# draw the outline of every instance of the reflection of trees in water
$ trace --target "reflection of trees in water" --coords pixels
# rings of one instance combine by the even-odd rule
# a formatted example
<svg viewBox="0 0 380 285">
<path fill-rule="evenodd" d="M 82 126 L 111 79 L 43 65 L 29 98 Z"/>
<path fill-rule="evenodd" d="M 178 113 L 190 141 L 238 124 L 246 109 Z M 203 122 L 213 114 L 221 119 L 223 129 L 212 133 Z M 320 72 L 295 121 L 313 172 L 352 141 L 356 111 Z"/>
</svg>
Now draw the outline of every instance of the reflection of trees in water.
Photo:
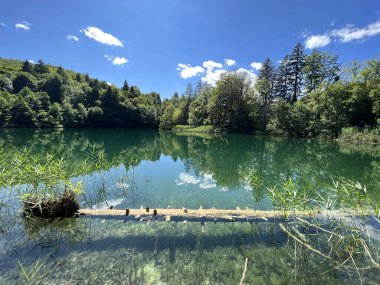
<svg viewBox="0 0 380 285">
<path fill-rule="evenodd" d="M 70 161 L 77 161 L 84 160 L 92 150 L 104 150 L 108 157 L 119 156 L 127 169 L 138 166 L 143 160 L 154 161 L 159 160 L 161 155 L 168 155 L 175 161 L 179 159 L 183 161 L 186 170 L 192 170 L 197 174 L 212 174 L 212 178 L 217 181 L 218 185 L 230 189 L 239 188 L 243 179 L 240 174 L 252 171 L 262 183 L 260 187 L 256 187 L 257 192 L 272 186 L 280 180 L 305 178 L 315 184 L 316 189 L 322 185 L 331 183 L 331 177 L 337 178 L 341 176 L 353 180 L 369 182 L 369 191 L 379 184 L 380 166 L 378 148 L 361 147 L 340 145 L 330 141 L 324 141 L 241 135 L 210 136 L 182 135 L 166 132 L 135 130 L 100 129 L 46 130 L 1 130 L 0 146 L 4 147 L 11 144 L 17 147 L 28 146 L 32 153 L 53 152 L 64 152 Z"/>
</svg>

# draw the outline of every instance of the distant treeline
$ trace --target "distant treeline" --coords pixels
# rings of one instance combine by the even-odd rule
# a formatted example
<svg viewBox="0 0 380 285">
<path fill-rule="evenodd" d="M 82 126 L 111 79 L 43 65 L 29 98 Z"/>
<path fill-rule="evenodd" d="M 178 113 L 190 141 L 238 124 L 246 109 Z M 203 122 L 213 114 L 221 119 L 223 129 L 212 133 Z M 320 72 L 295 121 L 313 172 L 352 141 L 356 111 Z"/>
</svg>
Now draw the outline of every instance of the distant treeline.
<svg viewBox="0 0 380 285">
<path fill-rule="evenodd" d="M 278 66 L 274 65 L 268 57 L 263 64 L 253 85 L 248 76 L 241 72 L 230 72 L 223 74 L 214 88 L 199 82 L 194 92 L 190 83 L 183 96 L 179 97 L 177 92 L 170 100 L 164 101 L 162 106 L 163 112 L 160 123 L 160 127 L 169 129 L 178 124 L 189 124 L 194 127 L 202 125 L 211 125 L 215 128 L 236 131 L 258 131 L 271 134 L 300 137 L 337 137 L 343 128 L 348 127 L 367 128 L 378 134 L 377 127 L 380 123 L 380 60 L 370 60 L 363 66 L 355 62 L 343 69 L 336 55 L 329 53 L 313 50 L 310 54 L 306 54 L 302 45 L 298 43 L 290 54 L 285 56 Z"/>
<path fill-rule="evenodd" d="M 225 72 L 213 87 L 200 81 L 194 90 L 190 83 L 182 95 L 175 92 L 171 99 L 161 101 L 158 93 L 142 94 L 136 86 L 129 86 L 126 80 L 121 89 L 85 75 L 44 64 L 42 60 L 35 64 L 11 60 L 0 60 L 0 126 L 7 127 L 22 126 L 45 127 L 82 127 L 86 126 L 103 127 L 145 127 L 171 129 L 177 125 L 189 125 L 193 127 L 209 125 L 216 129 L 239 132 L 257 131 L 270 134 L 300 137 L 337 137 L 343 128 L 350 127 L 361 129 L 366 128 L 378 134 L 380 121 L 380 60 L 370 60 L 364 65 L 355 62 L 345 67 L 341 66 L 336 55 L 315 50 L 307 54 L 301 44 L 297 44 L 291 52 L 276 67 L 268 57 L 263 63 L 256 80 L 252 82 L 246 73 L 237 71 Z"/>
<path fill-rule="evenodd" d="M 159 94 L 154 92 L 143 95 L 137 86 L 129 86 L 126 80 L 121 89 L 99 80 L 90 78 L 88 74 L 81 74 L 58 67 L 47 65 L 41 60 L 34 64 L 24 61 L 0 59 L 0 127 L 37 127 L 41 128 L 52 127 L 141 127 L 158 128 L 161 110 L 161 103 Z"/>
</svg>

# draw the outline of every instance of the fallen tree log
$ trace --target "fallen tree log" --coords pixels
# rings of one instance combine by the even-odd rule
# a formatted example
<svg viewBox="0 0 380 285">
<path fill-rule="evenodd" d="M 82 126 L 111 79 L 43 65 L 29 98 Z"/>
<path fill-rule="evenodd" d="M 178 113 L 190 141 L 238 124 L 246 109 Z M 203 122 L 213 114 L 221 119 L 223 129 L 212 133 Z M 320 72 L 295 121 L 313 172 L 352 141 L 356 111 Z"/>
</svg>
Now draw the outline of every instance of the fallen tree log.
<svg viewBox="0 0 380 285">
<path fill-rule="evenodd" d="M 101 210 L 95 209 L 80 209 L 78 214 L 97 218 L 110 219 L 116 219 L 130 221 L 168 221 L 185 222 L 189 221 L 206 222 L 259 222 L 276 221 L 278 222 L 283 220 L 294 219 L 298 217 L 313 217 L 323 215 L 320 211 L 294 211 L 284 212 L 269 210 L 254 210 L 250 209 L 244 210 L 239 209 L 235 210 L 215 209 L 199 209 L 193 210 L 189 209 L 124 209 L 126 210 L 114 209 Z M 343 215 L 337 212 L 335 214 L 343 217 Z"/>
</svg>

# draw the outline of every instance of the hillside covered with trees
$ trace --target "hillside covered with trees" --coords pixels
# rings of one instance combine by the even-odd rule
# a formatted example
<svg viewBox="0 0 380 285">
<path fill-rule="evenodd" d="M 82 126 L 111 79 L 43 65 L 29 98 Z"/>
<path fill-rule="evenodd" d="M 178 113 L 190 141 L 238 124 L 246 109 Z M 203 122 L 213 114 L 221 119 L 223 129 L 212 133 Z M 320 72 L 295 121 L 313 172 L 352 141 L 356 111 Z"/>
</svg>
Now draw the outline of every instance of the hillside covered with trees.
<svg viewBox="0 0 380 285">
<path fill-rule="evenodd" d="M 127 80 L 121 89 L 117 88 L 97 79 L 90 78 L 88 74 L 82 74 L 45 64 L 41 59 L 35 64 L 25 61 L 0 59 L 0 127 L 37 127 L 41 128 L 52 127 L 144 127 L 158 128 L 160 113 L 160 96 L 156 93 L 142 94 L 138 87 L 128 85 Z"/>
<path fill-rule="evenodd" d="M 301 44 L 297 44 L 289 55 L 285 56 L 276 67 L 269 58 L 264 61 L 254 83 L 245 72 L 233 71 L 224 73 L 213 87 L 200 81 L 194 90 L 190 82 L 182 95 L 175 92 L 171 99 L 166 99 L 161 102 L 160 95 L 155 92 L 144 94 L 135 86 L 129 86 L 126 80 L 121 89 L 83 74 L 48 65 L 41 60 L 35 64 L 25 61 L 0 59 L 0 127 L 7 127 L 142 127 L 171 129 L 178 125 L 188 125 L 195 127 L 210 125 L 215 129 L 237 132 L 248 132 L 255 131 L 277 135 L 300 137 L 337 137 L 343 128 L 352 127 L 360 129 L 366 128 L 378 133 L 380 121 L 380 60 L 370 60 L 364 65 L 353 63 L 345 67 L 340 64 L 336 55 L 315 50 L 307 54 Z"/>
</svg>

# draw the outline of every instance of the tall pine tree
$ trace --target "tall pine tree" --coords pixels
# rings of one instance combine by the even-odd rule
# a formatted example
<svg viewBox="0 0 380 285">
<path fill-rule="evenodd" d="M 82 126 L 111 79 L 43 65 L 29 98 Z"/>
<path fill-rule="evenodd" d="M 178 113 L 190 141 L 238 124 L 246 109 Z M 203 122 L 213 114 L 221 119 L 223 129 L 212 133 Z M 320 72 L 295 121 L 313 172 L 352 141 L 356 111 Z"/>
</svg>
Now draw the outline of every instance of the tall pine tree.
<svg viewBox="0 0 380 285">
<path fill-rule="evenodd" d="M 129 85 L 127 81 L 128 80 L 124 80 L 124 81 L 122 89 L 124 91 L 129 91 Z"/>
<path fill-rule="evenodd" d="M 275 90 L 274 90 L 276 97 L 282 98 L 284 100 L 288 102 L 290 102 L 291 95 L 290 84 L 290 78 L 289 59 L 289 55 L 285 55 L 284 59 L 280 62 L 280 66 L 277 68 L 276 73 Z"/>
<path fill-rule="evenodd" d="M 289 86 L 291 95 L 290 100 L 291 104 L 292 103 L 296 102 L 299 95 L 301 95 L 301 89 L 303 81 L 303 77 L 302 70 L 305 64 L 305 59 L 306 55 L 305 54 L 303 45 L 299 42 L 294 48 L 292 52 L 289 57 L 288 65 L 289 69 Z"/>
<path fill-rule="evenodd" d="M 31 63 L 29 62 L 31 61 L 25 60 L 23 63 L 22 67 L 22 71 L 29 73 L 33 73 L 33 67 Z"/>
<path fill-rule="evenodd" d="M 267 58 L 263 63 L 261 68 L 259 72 L 257 80 L 255 84 L 256 89 L 258 92 L 260 100 L 260 112 L 261 116 L 260 128 L 265 131 L 268 120 L 268 117 L 270 109 L 270 105 L 273 99 L 274 92 L 275 72 L 271 59 Z"/>
</svg>

